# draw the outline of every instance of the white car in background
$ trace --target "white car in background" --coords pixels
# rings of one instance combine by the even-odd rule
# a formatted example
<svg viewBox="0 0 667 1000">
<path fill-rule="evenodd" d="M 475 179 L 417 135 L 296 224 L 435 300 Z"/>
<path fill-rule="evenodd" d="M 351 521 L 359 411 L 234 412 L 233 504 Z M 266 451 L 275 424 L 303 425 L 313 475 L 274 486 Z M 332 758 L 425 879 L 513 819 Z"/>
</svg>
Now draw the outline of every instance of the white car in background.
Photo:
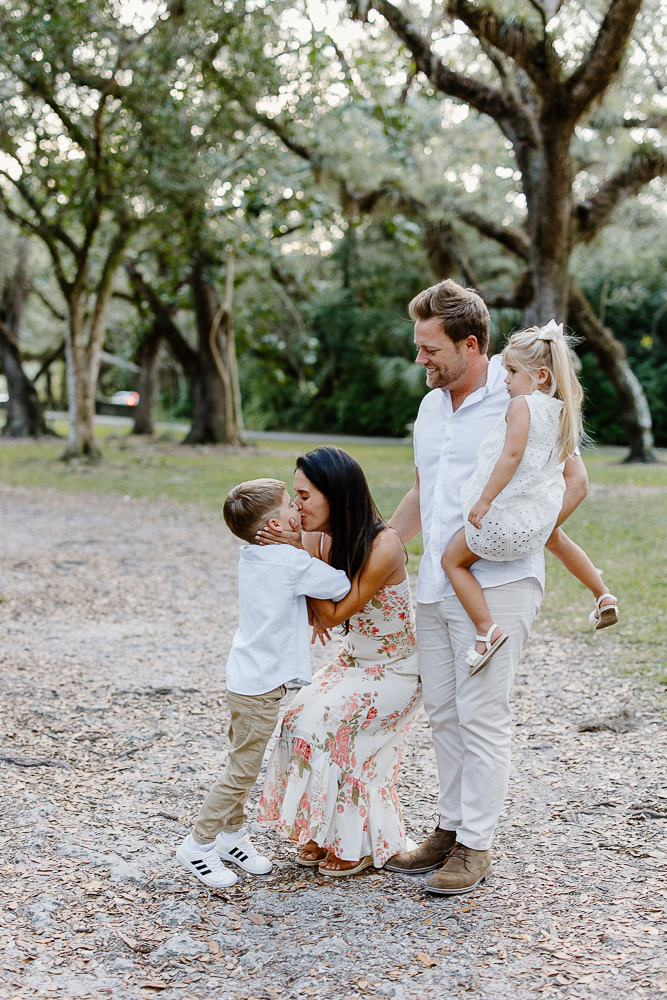
<svg viewBox="0 0 667 1000">
<path fill-rule="evenodd" d="M 116 391 L 108 400 L 109 403 L 117 405 L 133 406 L 137 406 L 140 400 L 140 394 L 135 391 Z"/>
</svg>

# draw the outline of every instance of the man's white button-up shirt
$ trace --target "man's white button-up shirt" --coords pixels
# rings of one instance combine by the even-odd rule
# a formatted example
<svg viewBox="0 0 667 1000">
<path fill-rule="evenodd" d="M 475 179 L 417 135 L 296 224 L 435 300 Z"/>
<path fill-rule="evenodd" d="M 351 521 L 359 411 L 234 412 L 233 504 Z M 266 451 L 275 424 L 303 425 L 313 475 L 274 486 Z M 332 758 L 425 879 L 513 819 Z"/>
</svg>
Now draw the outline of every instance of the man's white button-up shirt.
<svg viewBox="0 0 667 1000">
<path fill-rule="evenodd" d="M 415 462 L 419 476 L 420 512 L 424 546 L 424 552 L 419 571 L 417 599 L 420 603 L 435 603 L 455 593 L 441 565 L 441 557 L 450 540 L 464 524 L 460 496 L 461 488 L 475 470 L 479 445 L 492 426 L 506 410 L 509 398 L 505 381 L 506 373 L 498 354 L 489 361 L 486 384 L 467 396 L 458 409 L 453 411 L 450 390 L 433 389 L 422 401 L 414 428 L 414 444 Z M 490 588 L 523 579 L 535 578 L 544 591 L 544 555 L 542 551 L 523 558 L 506 562 L 496 562 L 480 559 L 473 566 L 471 570 L 483 588 Z"/>
</svg>

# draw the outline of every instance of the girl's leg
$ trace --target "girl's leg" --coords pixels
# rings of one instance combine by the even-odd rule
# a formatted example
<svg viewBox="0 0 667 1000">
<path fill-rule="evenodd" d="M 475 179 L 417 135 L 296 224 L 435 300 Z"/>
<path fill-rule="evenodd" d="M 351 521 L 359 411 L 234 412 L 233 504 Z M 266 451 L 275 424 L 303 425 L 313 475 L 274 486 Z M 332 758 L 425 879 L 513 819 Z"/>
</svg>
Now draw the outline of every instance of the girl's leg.
<svg viewBox="0 0 667 1000">
<path fill-rule="evenodd" d="M 461 604 L 475 626 L 478 634 L 486 634 L 493 624 L 481 587 L 469 569 L 479 558 L 470 551 L 465 541 L 465 532 L 462 528 L 450 542 L 442 557 L 442 565 Z M 487 649 L 484 643 L 476 641 L 475 650 L 482 655 Z M 502 634 L 502 630 L 496 627 L 490 641 L 495 642 Z"/>
<path fill-rule="evenodd" d="M 556 528 L 552 533 L 546 544 L 547 550 L 558 559 L 572 575 L 591 591 L 596 599 L 608 593 L 608 589 L 590 559 L 582 549 L 568 537 L 561 528 Z M 610 596 L 601 602 L 600 607 L 615 603 Z"/>
</svg>

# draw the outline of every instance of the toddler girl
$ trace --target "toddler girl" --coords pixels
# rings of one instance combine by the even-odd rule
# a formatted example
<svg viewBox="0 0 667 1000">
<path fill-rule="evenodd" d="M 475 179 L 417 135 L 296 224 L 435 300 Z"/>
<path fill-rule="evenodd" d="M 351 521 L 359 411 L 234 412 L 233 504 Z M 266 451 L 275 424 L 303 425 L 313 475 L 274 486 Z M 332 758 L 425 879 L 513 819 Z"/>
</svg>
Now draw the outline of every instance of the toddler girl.
<svg viewBox="0 0 667 1000">
<path fill-rule="evenodd" d="M 596 596 L 596 607 L 589 617 L 597 630 L 617 623 L 617 599 L 609 593 L 588 556 L 556 526 L 565 490 L 563 464 L 575 451 L 583 435 L 581 409 L 583 394 L 572 363 L 572 355 L 562 327 L 553 320 L 544 328 L 535 327 L 513 334 L 502 354 L 510 400 L 507 409 L 480 444 L 476 471 L 460 491 L 466 524 L 451 541 L 442 557 L 442 566 L 477 631 L 475 646 L 470 648 L 466 656 L 471 675 L 480 671 L 509 637 L 491 620 L 483 592 L 469 568 L 480 558 L 501 561 L 523 558 L 545 546 Z"/>
</svg>

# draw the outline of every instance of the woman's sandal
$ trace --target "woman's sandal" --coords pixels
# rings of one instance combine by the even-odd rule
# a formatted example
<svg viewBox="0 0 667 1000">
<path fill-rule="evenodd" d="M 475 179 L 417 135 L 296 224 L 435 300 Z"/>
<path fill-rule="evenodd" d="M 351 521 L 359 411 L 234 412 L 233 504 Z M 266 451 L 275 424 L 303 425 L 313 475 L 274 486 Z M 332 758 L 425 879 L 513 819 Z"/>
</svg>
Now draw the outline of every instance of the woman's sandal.
<svg viewBox="0 0 667 1000">
<path fill-rule="evenodd" d="M 489 661 L 492 657 L 508 639 L 508 635 L 503 633 L 492 643 L 491 638 L 493 632 L 500 627 L 495 622 L 484 636 L 476 635 L 476 640 L 485 643 L 486 649 L 484 653 L 478 653 L 472 645 L 466 653 L 465 661 L 470 667 L 469 675 L 472 676 L 481 670 Z"/>
<path fill-rule="evenodd" d="M 605 593 L 596 599 L 596 606 L 594 611 L 589 614 L 589 622 L 594 625 L 595 630 L 599 630 L 610 626 L 616 624 L 618 620 L 619 610 L 617 604 L 617 598 L 609 593 Z M 610 598 L 614 603 L 601 607 L 600 602 L 606 598 Z"/>
<path fill-rule="evenodd" d="M 306 846 L 302 846 L 296 856 L 295 863 L 301 866 L 316 868 L 321 862 L 325 860 L 329 852 L 325 850 L 325 853 L 324 857 L 317 857 L 309 858 L 303 855 L 314 854 L 318 851 L 325 849 L 319 847 L 315 848 L 307 848 Z"/>
<path fill-rule="evenodd" d="M 374 860 L 372 855 L 368 855 L 360 859 L 356 867 L 337 870 L 324 869 L 318 866 L 319 873 L 326 876 L 335 877 L 345 877 L 354 875 L 374 865 Z"/>
</svg>

